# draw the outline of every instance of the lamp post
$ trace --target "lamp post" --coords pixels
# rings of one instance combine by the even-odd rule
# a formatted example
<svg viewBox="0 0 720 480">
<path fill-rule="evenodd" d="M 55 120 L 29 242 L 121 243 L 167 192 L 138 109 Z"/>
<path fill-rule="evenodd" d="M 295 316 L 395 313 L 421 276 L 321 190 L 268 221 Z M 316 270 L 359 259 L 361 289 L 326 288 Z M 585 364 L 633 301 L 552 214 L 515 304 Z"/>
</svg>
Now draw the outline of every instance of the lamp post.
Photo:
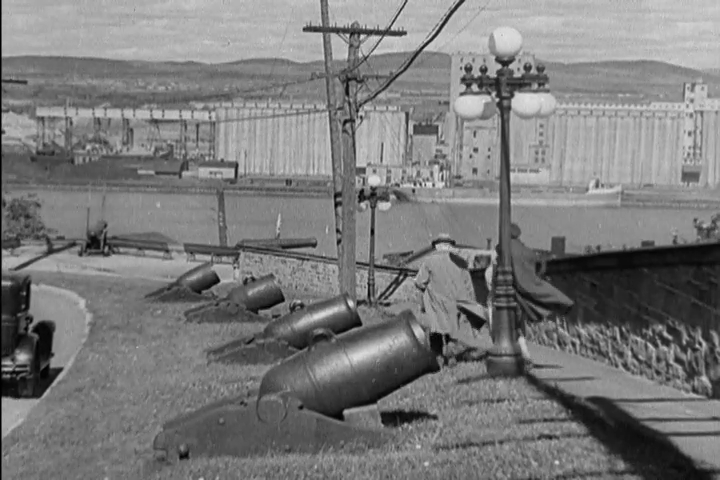
<svg viewBox="0 0 720 480">
<path fill-rule="evenodd" d="M 376 303 L 375 282 L 375 274 L 374 270 L 375 264 L 375 236 L 376 214 L 376 208 L 380 207 L 381 211 L 387 211 L 390 207 L 390 203 L 381 201 L 378 196 L 377 189 L 381 182 L 380 176 L 375 175 L 371 175 L 366 179 L 370 190 L 361 189 L 359 193 L 358 200 L 360 206 L 364 205 L 366 201 L 370 208 L 370 231 L 369 240 L 368 281 L 367 285 L 368 293 L 367 303 L 372 306 Z"/>
<path fill-rule="evenodd" d="M 524 74 L 516 77 L 510 66 L 522 49 L 522 37 L 516 29 L 501 26 L 490 35 L 488 47 L 500 67 L 494 76 L 490 76 L 486 65 L 479 66 L 479 75 L 474 76 L 472 64 L 465 65 L 461 82 L 466 88 L 454 103 L 453 107 L 458 116 L 466 121 L 491 119 L 499 109 L 501 145 L 499 196 L 499 243 L 498 262 L 494 284 L 494 312 L 493 331 L 494 345 L 488 353 L 487 364 L 488 374 L 492 376 L 520 376 L 524 371 L 524 364 L 517 341 L 516 317 L 517 312 L 511 256 L 511 193 L 510 170 L 510 115 L 512 110 L 519 117 L 525 119 L 550 116 L 554 111 L 557 102 L 547 89 L 548 78 L 542 65 L 537 65 L 535 74 L 531 64 L 524 64 Z"/>
</svg>

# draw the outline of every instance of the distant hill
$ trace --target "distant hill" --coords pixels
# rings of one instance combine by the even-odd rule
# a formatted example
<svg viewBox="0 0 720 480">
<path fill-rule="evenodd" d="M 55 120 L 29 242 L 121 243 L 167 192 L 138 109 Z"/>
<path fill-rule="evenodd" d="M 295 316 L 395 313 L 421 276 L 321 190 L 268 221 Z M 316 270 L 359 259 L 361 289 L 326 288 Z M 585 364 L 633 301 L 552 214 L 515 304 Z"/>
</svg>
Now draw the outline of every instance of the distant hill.
<svg viewBox="0 0 720 480">
<path fill-rule="evenodd" d="M 322 60 L 302 63 L 280 58 L 254 58 L 225 63 L 125 61 L 85 57 L 14 56 L 2 58 L 2 77 L 26 78 L 30 83 L 29 87 L 8 89 L 6 96 L 12 100 L 45 103 L 71 100 L 77 104 L 107 102 L 114 104 L 132 104 L 186 102 L 195 99 L 215 99 L 254 96 L 265 96 L 321 99 L 325 93 L 323 81 L 303 82 L 324 70 Z M 638 60 L 571 63 L 546 62 L 553 91 L 561 98 L 581 97 L 622 101 L 680 100 L 683 82 L 694 81 L 701 77 L 709 86 L 711 96 L 720 96 L 720 70 L 702 71 L 655 61 Z M 449 92 L 450 54 L 426 51 L 390 90 L 396 92 L 423 91 L 425 95 L 441 98 Z M 409 56 L 408 51 L 374 55 L 361 69 L 365 73 L 390 74 Z M 270 88 L 276 84 L 297 82 L 284 88 Z M 335 69 L 342 69 L 346 62 L 339 60 L 335 62 Z M 379 84 L 371 79 L 368 83 L 371 88 Z"/>
</svg>

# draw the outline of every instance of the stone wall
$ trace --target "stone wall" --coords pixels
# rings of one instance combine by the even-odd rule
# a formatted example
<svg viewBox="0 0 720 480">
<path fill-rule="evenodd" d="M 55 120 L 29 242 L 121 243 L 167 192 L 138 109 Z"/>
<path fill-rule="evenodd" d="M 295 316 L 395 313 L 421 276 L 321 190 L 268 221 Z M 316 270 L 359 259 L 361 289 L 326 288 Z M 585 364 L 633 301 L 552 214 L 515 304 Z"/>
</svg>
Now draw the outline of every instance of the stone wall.
<svg viewBox="0 0 720 480">
<path fill-rule="evenodd" d="M 338 271 L 335 259 L 309 254 L 268 250 L 264 249 L 246 248 L 243 253 L 241 264 L 242 275 L 251 275 L 257 276 L 273 273 L 278 279 L 278 283 L 282 286 L 295 291 L 312 293 L 325 292 L 329 295 L 339 295 Z M 395 267 L 375 266 L 376 294 L 379 301 L 392 299 L 393 302 L 413 301 L 419 297 L 412 282 L 417 270 Z M 367 299 L 368 264 L 364 263 L 357 263 L 357 299 Z"/>
<path fill-rule="evenodd" d="M 714 398 L 720 397 L 720 243 L 639 249 L 562 258 L 548 261 L 547 276 L 552 283 L 577 302 L 569 316 L 547 321 L 529 328 L 529 339 L 542 344 L 602 361 L 631 373 L 687 391 Z"/>
</svg>

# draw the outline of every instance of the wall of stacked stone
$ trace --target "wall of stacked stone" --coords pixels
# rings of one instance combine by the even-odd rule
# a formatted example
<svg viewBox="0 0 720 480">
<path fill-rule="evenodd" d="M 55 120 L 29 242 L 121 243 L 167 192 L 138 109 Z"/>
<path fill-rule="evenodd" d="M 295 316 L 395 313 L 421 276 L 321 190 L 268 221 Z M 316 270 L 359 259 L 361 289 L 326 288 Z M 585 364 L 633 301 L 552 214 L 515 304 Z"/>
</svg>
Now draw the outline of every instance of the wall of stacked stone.
<svg viewBox="0 0 720 480">
<path fill-rule="evenodd" d="M 338 270 L 335 259 L 314 255 L 291 252 L 274 252 L 258 249 L 245 249 L 241 263 L 242 275 L 250 275 L 259 276 L 272 273 L 276 276 L 280 285 L 293 291 L 326 294 L 330 296 L 339 294 Z M 376 291 L 379 300 L 391 299 L 394 303 L 418 300 L 418 295 L 412 281 L 417 270 L 383 266 L 376 266 L 375 271 Z M 357 267 L 357 299 L 367 299 L 368 264 L 359 263 Z"/>
<path fill-rule="evenodd" d="M 683 390 L 709 397 L 720 398 L 720 242 L 601 253 L 550 260 L 547 266 L 547 276 L 552 283 L 576 301 L 576 305 L 567 317 L 553 319 L 529 327 L 528 338 L 538 343 L 601 361 L 634 374 Z"/>
</svg>

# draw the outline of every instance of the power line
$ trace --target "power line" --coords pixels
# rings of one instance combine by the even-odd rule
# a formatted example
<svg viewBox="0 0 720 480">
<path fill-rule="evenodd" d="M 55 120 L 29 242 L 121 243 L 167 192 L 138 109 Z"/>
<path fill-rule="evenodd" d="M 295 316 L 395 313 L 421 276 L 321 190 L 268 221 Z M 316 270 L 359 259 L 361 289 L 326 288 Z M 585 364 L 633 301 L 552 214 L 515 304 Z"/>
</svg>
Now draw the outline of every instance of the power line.
<svg viewBox="0 0 720 480">
<path fill-rule="evenodd" d="M 280 43 L 280 47 L 279 50 L 282 51 L 291 23 L 292 22 L 288 21 Z M 270 74 L 271 79 L 275 73 L 275 69 L 278 61 L 278 57 L 276 57 L 273 62 Z M 294 11 L 296 5 L 294 2 L 290 12 L 290 17 L 292 20 Z M 283 87 L 279 96 L 283 95 L 287 87 Z"/>
<path fill-rule="evenodd" d="M 407 71 L 412 64 L 427 46 L 439 35 L 452 17 L 459 9 L 464 4 L 466 0 L 457 0 L 445 14 L 431 31 L 426 38 L 421 44 L 389 79 L 379 88 L 359 103 L 360 107 L 374 100 L 381 94 L 404 73 Z"/>
<path fill-rule="evenodd" d="M 467 22 L 447 41 L 438 47 L 437 46 L 438 51 L 442 49 L 451 43 L 473 23 L 480 15 L 488 9 L 493 0 L 487 0 L 485 4 L 478 8 L 478 9 L 471 19 Z M 428 59 L 426 58 L 417 63 L 416 66 L 422 65 Z"/>
<path fill-rule="evenodd" d="M 410 0 L 403 0 L 401 4 L 396 11 L 387 26 L 384 30 L 380 37 L 370 50 L 365 54 L 364 53 L 362 57 L 354 67 L 354 68 L 349 71 L 342 72 L 345 73 L 350 73 L 350 71 L 358 69 L 362 64 L 366 63 L 369 58 L 373 53 L 379 46 L 382 41 L 386 38 L 388 32 L 392 30 L 396 22 L 408 4 Z"/>
</svg>

